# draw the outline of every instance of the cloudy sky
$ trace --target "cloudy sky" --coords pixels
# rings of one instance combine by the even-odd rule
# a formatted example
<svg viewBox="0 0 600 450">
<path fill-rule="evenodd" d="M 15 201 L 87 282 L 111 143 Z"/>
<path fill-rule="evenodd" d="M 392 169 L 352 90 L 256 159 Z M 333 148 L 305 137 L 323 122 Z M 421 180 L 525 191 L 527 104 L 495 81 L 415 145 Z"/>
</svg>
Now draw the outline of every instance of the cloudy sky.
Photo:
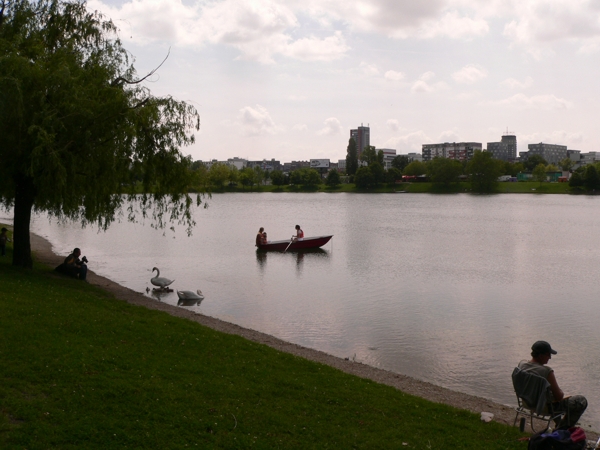
<svg viewBox="0 0 600 450">
<path fill-rule="evenodd" d="M 600 2 L 590 0 L 233 0 L 90 0 L 87 5 L 111 18 L 119 28 L 122 41 L 136 59 L 137 73 L 144 75 L 160 64 L 170 50 L 169 58 L 147 85 L 157 95 L 170 95 L 194 105 L 202 117 L 196 145 L 182 149 L 196 160 L 225 159 L 236 156 L 251 159 L 305 160 L 315 158 L 344 159 L 350 130 L 362 124 L 371 126 L 371 144 L 379 148 L 394 148 L 398 154 L 420 151 L 423 143 L 462 141 L 497 142 L 507 130 L 517 135 L 518 151 L 526 151 L 529 143 L 548 142 L 587 152 L 600 150 L 599 102 L 600 98 Z"/>
</svg>

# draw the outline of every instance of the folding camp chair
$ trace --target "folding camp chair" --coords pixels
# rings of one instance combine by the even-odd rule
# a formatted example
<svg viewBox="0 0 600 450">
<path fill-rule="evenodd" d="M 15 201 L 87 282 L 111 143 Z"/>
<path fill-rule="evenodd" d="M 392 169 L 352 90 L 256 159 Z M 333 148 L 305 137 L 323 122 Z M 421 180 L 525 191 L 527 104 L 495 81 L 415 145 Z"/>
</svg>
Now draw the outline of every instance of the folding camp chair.
<svg viewBox="0 0 600 450">
<path fill-rule="evenodd" d="M 524 431 L 527 416 L 530 422 L 531 428 L 534 433 L 543 430 L 536 430 L 534 426 L 534 419 L 545 424 L 544 430 L 549 428 L 552 420 L 557 424 L 565 413 L 552 410 L 552 403 L 547 401 L 550 387 L 549 382 L 544 378 L 536 374 L 522 370 L 518 367 L 513 370 L 512 377 L 513 385 L 517 398 L 518 406 L 515 408 L 516 414 L 513 426 L 516 425 L 517 420 L 521 415 L 520 430 Z"/>
</svg>

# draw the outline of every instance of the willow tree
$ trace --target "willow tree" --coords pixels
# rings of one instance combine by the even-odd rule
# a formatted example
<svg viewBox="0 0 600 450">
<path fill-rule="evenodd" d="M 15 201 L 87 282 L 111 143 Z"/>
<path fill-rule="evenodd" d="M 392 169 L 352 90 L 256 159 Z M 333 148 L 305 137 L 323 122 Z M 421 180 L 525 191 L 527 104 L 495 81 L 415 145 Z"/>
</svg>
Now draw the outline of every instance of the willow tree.
<svg viewBox="0 0 600 450">
<path fill-rule="evenodd" d="M 188 233 L 195 224 L 191 213 L 194 203 L 187 190 L 192 178 L 191 160 L 181 155 L 180 148 L 194 142 L 193 131 L 199 129 L 199 116 L 194 108 L 170 97 L 155 97 L 143 84 L 145 77 L 138 77 L 129 54 L 122 46 L 113 23 L 97 12 L 88 11 L 85 2 L 57 0 L 0 0 L 0 202 L 6 207 L 14 207 L 14 243 L 13 266 L 32 267 L 29 231 L 32 211 L 45 211 L 54 219 L 80 221 L 82 225 L 95 224 L 104 229 L 121 216 L 133 220 L 149 217 L 154 226 L 162 228 L 174 222 L 187 225 Z M 140 188 L 148 194 L 135 195 Z M 196 203 L 201 204 L 202 196 L 196 196 Z"/>
</svg>

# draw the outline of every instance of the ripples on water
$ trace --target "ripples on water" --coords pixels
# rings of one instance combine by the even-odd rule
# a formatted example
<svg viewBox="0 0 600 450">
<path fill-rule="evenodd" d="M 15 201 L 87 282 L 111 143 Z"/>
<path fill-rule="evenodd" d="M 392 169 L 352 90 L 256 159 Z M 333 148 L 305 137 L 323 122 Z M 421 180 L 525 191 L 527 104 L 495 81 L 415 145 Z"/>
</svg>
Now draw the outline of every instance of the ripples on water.
<svg viewBox="0 0 600 450">
<path fill-rule="evenodd" d="M 152 266 L 160 267 L 162 275 L 175 279 L 176 289 L 202 290 L 207 299 L 193 309 L 306 346 L 419 378 L 440 385 L 511 405 L 515 402 L 509 375 L 518 361 L 528 357 L 530 345 L 537 339 L 547 339 L 560 353 L 550 362 L 565 392 L 586 394 L 591 405 L 583 417 L 600 429 L 600 358 L 597 349 L 600 340 L 597 292 L 600 257 L 596 241 L 600 230 L 600 198 L 579 196 L 500 195 L 496 196 L 389 194 L 214 194 L 209 209 L 196 212 L 197 228 L 189 239 L 181 229 L 164 235 L 146 225 L 114 224 L 107 233 L 71 226 L 49 225 L 46 219 L 36 218 L 33 229 L 50 240 L 58 253 L 67 254 L 78 245 L 89 258 L 91 269 L 141 293 L 149 284 Z M 258 227 L 265 226 L 271 240 L 286 239 L 293 234 L 295 223 L 300 223 L 307 235 L 335 234 L 322 253 L 256 253 L 253 246 Z M 177 304 L 176 293 L 161 297 L 161 301 Z"/>
</svg>

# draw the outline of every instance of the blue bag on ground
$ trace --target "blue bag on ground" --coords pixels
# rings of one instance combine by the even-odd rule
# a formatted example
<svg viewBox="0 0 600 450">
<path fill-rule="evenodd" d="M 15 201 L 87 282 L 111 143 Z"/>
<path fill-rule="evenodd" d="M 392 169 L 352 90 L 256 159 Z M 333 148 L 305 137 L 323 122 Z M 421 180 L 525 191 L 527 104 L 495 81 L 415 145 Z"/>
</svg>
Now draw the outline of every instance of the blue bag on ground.
<svg viewBox="0 0 600 450">
<path fill-rule="evenodd" d="M 573 427 L 568 430 L 559 430 L 549 433 L 545 431 L 535 434 L 529 439 L 528 450 L 584 450 L 586 447 L 586 438 L 585 433 L 580 427 Z"/>
</svg>

